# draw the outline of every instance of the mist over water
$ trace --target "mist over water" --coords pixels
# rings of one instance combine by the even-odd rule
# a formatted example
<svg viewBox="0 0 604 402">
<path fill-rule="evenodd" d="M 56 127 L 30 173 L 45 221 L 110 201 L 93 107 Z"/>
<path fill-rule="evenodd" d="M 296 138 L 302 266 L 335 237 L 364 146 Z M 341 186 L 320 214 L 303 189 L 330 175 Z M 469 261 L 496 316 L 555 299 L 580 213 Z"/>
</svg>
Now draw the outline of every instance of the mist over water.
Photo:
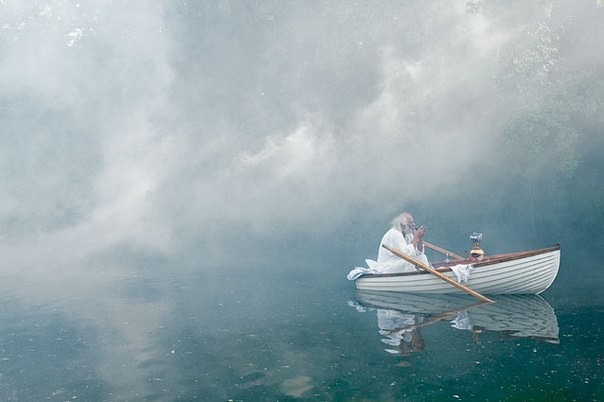
<svg viewBox="0 0 604 402">
<path fill-rule="evenodd" d="M 74 238 L 84 242 L 79 253 L 91 254 L 122 246 L 168 254 L 194 248 L 214 262 L 234 257 L 229 249 L 234 242 L 242 259 L 265 258 L 265 252 L 278 250 L 282 240 L 338 237 L 345 253 L 355 228 L 367 235 L 376 235 L 401 208 L 425 206 L 426 224 L 449 226 L 452 214 L 481 228 L 505 218 L 516 233 L 532 215 L 543 214 L 548 221 L 557 221 L 556 213 L 545 210 L 552 198 L 567 200 L 566 190 L 578 171 L 593 163 L 591 144 L 600 147 L 602 56 L 596 50 L 602 41 L 601 8 L 598 2 L 539 2 L 528 5 L 493 2 L 420 3 L 416 4 L 349 2 L 271 3 L 130 2 L 126 5 L 102 2 L 4 2 L 2 6 L 2 121 L 3 199 L 0 217 L 7 251 L 34 240 L 64 254 Z M 467 197 L 478 199 L 472 217 L 463 207 Z M 500 212 L 519 199 L 524 203 L 505 217 Z M 319 245 L 311 252 L 329 252 L 330 247 Z M 601 193 L 584 196 L 601 202 Z M 588 177 L 600 174 L 591 165 Z M 245 230 L 245 236 L 231 237 L 239 230 Z"/>
<path fill-rule="evenodd" d="M 175 312 L 196 319 L 192 331 L 217 318 L 210 313 L 182 313 L 189 302 L 205 300 L 184 280 L 192 274 L 206 291 L 233 295 L 229 302 L 262 313 L 287 299 L 264 300 L 271 286 L 240 295 L 240 270 L 253 269 L 265 276 L 305 283 L 305 272 L 329 295 L 331 280 L 346 294 L 345 273 L 377 253 L 377 243 L 393 217 L 403 210 L 412 210 L 417 222 L 428 226 L 428 240 L 460 254 L 469 247 L 468 234 L 483 231 L 485 251 L 492 254 L 562 244 L 562 267 L 551 296 L 569 305 L 602 306 L 604 295 L 595 290 L 590 298 L 569 293 L 602 282 L 604 195 L 602 184 L 604 37 L 602 1 L 425 1 L 412 3 L 344 1 L 281 2 L 181 1 L 0 1 L 0 237 L 4 299 L 13 308 L 3 318 L 21 328 L 52 326 L 49 315 L 63 321 L 56 331 L 74 331 L 82 345 L 94 345 L 99 355 L 81 357 L 105 383 L 98 391 L 135 387 L 118 395 L 143 395 L 148 385 L 138 375 L 174 351 L 166 318 Z M 296 327 L 296 311 L 285 308 L 265 323 Z M 139 371 L 115 373 L 116 357 L 140 363 Z M 293 377 L 295 390 L 304 390 L 306 372 Z M 318 328 L 328 321 L 329 311 L 314 321 Z M 33 313 L 39 305 L 49 309 L 41 318 Z M 300 306 L 311 293 L 296 295 Z M 163 341 L 162 355 L 151 351 Z M 121 357 L 122 345 L 135 345 Z M 242 342 L 261 342 L 247 334 Z M 235 313 L 217 309 L 216 317 Z M 279 347 L 288 354 L 286 340 Z"/>
</svg>

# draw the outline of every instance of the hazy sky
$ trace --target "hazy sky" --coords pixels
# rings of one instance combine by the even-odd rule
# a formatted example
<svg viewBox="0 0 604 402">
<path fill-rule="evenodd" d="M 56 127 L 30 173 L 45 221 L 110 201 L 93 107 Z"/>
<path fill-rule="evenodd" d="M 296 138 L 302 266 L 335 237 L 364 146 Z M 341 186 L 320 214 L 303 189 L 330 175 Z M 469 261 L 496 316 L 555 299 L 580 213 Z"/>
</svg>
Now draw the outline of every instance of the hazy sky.
<svg viewBox="0 0 604 402">
<path fill-rule="evenodd" d="M 0 187 L 0 222 L 3 254 L 15 267 L 32 266 L 50 257 L 59 263 L 72 262 L 117 248 L 133 248 L 171 256 L 193 248 L 210 261 L 221 261 L 271 243 L 290 247 L 298 239 L 326 239 L 353 222 L 372 221 L 384 225 L 405 205 L 442 194 L 438 191 L 464 182 L 486 166 L 491 172 L 511 168 L 504 146 L 507 132 L 532 111 L 556 103 L 556 110 L 573 108 L 564 94 L 584 77 L 602 76 L 604 52 L 595 51 L 603 42 L 603 6 L 596 0 L 515 2 L 501 1 L 285 1 L 42 1 L 0 0 Z M 552 134 L 558 147 L 545 149 L 538 159 L 521 161 L 523 170 L 537 173 L 576 164 L 574 145 L 582 133 L 569 129 Z"/>
</svg>

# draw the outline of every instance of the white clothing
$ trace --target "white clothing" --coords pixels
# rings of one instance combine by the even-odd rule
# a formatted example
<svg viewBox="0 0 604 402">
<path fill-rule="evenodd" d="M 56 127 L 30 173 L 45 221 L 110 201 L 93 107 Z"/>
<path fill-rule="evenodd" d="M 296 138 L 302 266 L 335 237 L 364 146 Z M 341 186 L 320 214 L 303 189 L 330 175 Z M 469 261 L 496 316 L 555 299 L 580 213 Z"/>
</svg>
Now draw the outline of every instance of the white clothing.
<svg viewBox="0 0 604 402">
<path fill-rule="evenodd" d="M 451 326 L 452 327 L 457 329 L 466 330 L 470 330 L 470 332 L 473 328 L 473 325 L 467 310 L 463 310 L 465 311 L 458 312 L 455 318 L 451 321 L 450 320 Z"/>
<path fill-rule="evenodd" d="M 390 251 L 381 246 L 384 244 L 397 249 L 429 266 L 428 260 L 424 253 L 416 249 L 411 243 L 414 235 L 410 234 L 405 237 L 402 232 L 394 228 L 390 228 L 384 235 L 379 246 L 377 263 L 379 263 L 381 273 L 413 272 L 417 270 L 415 266 L 390 252 Z"/>
<path fill-rule="evenodd" d="M 416 350 L 415 341 L 421 337 L 418 330 L 418 326 L 423 320 L 422 316 L 404 313 L 394 310 L 378 309 L 377 314 L 379 331 L 380 335 L 384 336 L 381 341 L 390 346 L 396 347 L 396 349 L 385 349 L 388 353 L 400 355 L 407 355 L 411 351 Z"/>
<path fill-rule="evenodd" d="M 355 267 L 348 273 L 347 278 L 349 280 L 355 280 L 364 274 L 377 274 L 382 273 L 379 269 L 371 268 L 373 267 L 368 268 L 360 267 Z"/>
<path fill-rule="evenodd" d="M 417 324 L 415 315 L 403 313 L 395 310 L 383 309 L 377 309 L 377 315 L 379 331 L 381 335 L 387 335 L 395 331 L 413 328 Z"/>
<path fill-rule="evenodd" d="M 457 277 L 458 282 L 461 284 L 465 284 L 469 282 L 471 274 L 474 268 L 472 265 L 456 264 L 458 265 L 452 266 L 450 267 Z"/>
</svg>

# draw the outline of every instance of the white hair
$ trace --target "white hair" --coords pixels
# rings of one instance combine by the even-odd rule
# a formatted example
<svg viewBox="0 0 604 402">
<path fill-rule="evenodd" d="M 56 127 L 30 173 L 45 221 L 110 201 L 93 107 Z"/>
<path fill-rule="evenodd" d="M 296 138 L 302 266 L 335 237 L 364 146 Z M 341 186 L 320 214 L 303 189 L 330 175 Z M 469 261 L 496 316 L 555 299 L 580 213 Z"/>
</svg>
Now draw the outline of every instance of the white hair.
<svg viewBox="0 0 604 402">
<path fill-rule="evenodd" d="M 408 212 L 403 212 L 393 219 L 391 223 L 392 227 L 398 230 L 402 233 L 404 233 L 404 228 L 409 222 L 410 213 Z"/>
</svg>

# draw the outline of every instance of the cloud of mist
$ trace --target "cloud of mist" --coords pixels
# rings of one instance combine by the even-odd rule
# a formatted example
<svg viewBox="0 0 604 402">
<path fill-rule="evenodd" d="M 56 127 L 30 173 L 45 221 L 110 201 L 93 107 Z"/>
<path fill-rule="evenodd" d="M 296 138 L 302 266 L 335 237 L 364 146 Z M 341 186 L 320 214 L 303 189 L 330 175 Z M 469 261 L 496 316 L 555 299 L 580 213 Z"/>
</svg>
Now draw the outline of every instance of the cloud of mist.
<svg viewBox="0 0 604 402">
<path fill-rule="evenodd" d="M 581 121 L 580 111 L 597 115 L 601 99 L 590 102 L 599 89 L 589 85 L 603 73 L 603 56 L 593 51 L 604 39 L 600 22 L 603 9 L 593 1 L 520 3 L 476 1 L 406 3 L 346 1 L 283 2 L 97 1 L 32 1 L 0 0 L 0 249 L 4 262 L 0 271 L 20 300 L 63 308 L 65 315 L 93 326 L 90 337 L 110 337 L 116 341 L 99 345 L 99 375 L 129 397 L 147 389 L 142 376 L 145 360 L 165 361 L 165 352 L 151 334 L 175 309 L 171 299 L 135 300 L 119 290 L 131 280 L 138 286 L 141 272 L 179 270 L 178 259 L 197 270 L 241 264 L 302 263 L 333 258 L 334 249 L 366 254 L 393 216 L 408 205 L 438 205 L 465 232 L 465 203 L 446 210 L 447 200 L 460 194 L 492 192 L 492 182 L 527 182 L 540 175 L 546 178 L 569 172 L 580 162 L 577 144 L 586 142 L 579 127 L 598 127 L 597 123 Z M 263 310 L 265 302 L 260 295 L 246 299 L 245 304 Z M 159 280 L 152 290 L 162 295 L 164 283 Z M 120 345 L 135 345 L 126 354 Z"/>
<path fill-rule="evenodd" d="M 0 212 L 4 252 L 16 266 L 52 259 L 73 261 L 122 246 L 170 255 L 192 249 L 216 262 L 227 260 L 232 246 L 248 255 L 282 239 L 327 238 L 353 222 L 387 221 L 404 206 L 440 195 L 440 189 L 454 187 L 485 166 L 496 172 L 510 165 L 504 146 L 519 114 L 531 114 L 530 103 L 566 89 L 565 78 L 575 73 L 596 74 L 602 66 L 601 56 L 564 42 L 569 38 L 595 41 L 602 30 L 590 32 L 601 9 L 594 2 L 547 2 L 525 5 L 475 1 L 415 3 L 315 2 L 313 7 L 297 3 L 263 2 L 250 4 L 169 2 L 0 2 L 2 36 L 0 50 L 2 193 Z M 573 151 L 579 133 L 558 130 L 558 150 L 545 150 L 546 161 L 526 162 L 522 170 L 547 171 L 549 160 L 563 157 L 570 170 L 577 159 Z M 35 256 L 25 252 L 35 245 Z"/>
</svg>

